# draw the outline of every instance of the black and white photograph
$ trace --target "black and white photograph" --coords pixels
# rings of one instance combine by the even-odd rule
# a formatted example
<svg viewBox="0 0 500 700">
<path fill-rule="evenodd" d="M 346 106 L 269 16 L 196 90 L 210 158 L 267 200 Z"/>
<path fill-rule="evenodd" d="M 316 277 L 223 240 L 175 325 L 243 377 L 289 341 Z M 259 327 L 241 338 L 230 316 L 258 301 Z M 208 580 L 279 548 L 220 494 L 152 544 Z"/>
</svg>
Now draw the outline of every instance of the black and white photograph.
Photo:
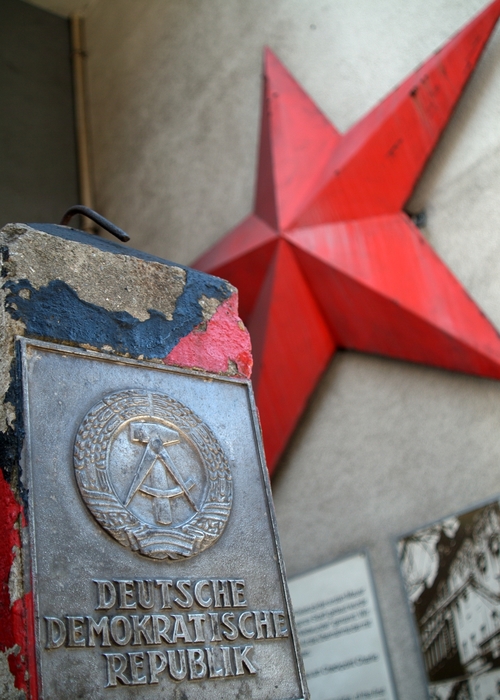
<svg viewBox="0 0 500 700">
<path fill-rule="evenodd" d="M 493 700 L 500 697 L 500 503 L 497 499 L 487 504 L 447 518 L 399 539 L 398 548 L 401 570 L 417 631 L 425 668 L 431 700 Z"/>
</svg>

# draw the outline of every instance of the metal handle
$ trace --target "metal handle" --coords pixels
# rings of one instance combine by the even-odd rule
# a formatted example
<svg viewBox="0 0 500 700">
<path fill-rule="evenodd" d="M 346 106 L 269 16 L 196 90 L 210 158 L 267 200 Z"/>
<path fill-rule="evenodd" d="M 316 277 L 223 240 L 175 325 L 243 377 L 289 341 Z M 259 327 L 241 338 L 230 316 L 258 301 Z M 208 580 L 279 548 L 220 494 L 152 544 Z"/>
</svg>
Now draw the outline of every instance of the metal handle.
<svg viewBox="0 0 500 700">
<path fill-rule="evenodd" d="M 126 242 L 130 240 L 130 236 L 114 224 L 90 208 L 83 205 L 74 205 L 67 210 L 61 221 L 61 225 L 67 226 L 74 215 L 79 214 L 85 216 L 93 221 L 123 242 Z"/>
</svg>

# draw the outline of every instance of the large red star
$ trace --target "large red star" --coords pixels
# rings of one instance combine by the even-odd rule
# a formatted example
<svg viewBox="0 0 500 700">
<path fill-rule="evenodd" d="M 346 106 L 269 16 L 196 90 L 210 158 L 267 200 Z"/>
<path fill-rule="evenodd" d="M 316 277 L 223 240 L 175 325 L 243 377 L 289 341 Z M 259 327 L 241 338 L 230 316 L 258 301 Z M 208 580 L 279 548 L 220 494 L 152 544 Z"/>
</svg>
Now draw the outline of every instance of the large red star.
<svg viewBox="0 0 500 700">
<path fill-rule="evenodd" d="M 320 376 L 337 348 L 367 352 L 500 379 L 500 340 L 497 332 L 427 243 L 403 209 L 500 15 L 500 0 L 496 0 L 344 135 L 340 135 L 269 49 L 265 54 L 264 94 L 255 208 L 253 213 L 194 263 L 195 267 L 230 280 L 240 291 L 240 314 L 250 330 L 254 354 L 254 385 L 269 469 L 276 464 Z"/>
</svg>

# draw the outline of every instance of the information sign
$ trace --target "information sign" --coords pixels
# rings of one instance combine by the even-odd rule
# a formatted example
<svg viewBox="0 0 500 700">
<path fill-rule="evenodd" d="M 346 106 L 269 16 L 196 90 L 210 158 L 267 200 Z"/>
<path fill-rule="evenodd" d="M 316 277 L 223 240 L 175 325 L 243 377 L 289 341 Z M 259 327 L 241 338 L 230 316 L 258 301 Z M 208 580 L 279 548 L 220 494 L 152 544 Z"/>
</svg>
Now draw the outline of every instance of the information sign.
<svg viewBox="0 0 500 700">
<path fill-rule="evenodd" d="M 289 586 L 311 700 L 392 700 L 396 699 L 367 554 L 359 553 L 289 580 Z"/>
</svg>

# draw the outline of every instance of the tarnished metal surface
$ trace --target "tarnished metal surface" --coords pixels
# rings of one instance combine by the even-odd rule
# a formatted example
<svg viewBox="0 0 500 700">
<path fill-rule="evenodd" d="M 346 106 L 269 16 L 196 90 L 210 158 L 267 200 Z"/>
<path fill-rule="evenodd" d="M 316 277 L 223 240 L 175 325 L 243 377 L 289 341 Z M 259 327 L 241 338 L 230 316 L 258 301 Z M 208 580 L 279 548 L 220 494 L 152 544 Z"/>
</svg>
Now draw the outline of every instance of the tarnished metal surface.
<svg viewBox="0 0 500 700">
<path fill-rule="evenodd" d="M 193 556 L 211 545 L 221 536 L 231 511 L 232 499 L 232 478 L 228 461 L 220 444 L 208 426 L 186 406 L 165 394 L 141 390 L 127 389 L 106 396 L 89 410 L 80 426 L 75 440 L 74 457 L 75 474 L 82 498 L 100 525 L 119 542 L 133 550 L 155 559 L 178 559 Z"/>
<path fill-rule="evenodd" d="M 211 700 L 217 698 L 288 699 L 305 697 L 279 551 L 267 477 L 262 463 L 251 391 L 247 382 L 203 376 L 21 339 L 27 437 L 24 459 L 24 477 L 30 496 L 31 567 L 35 597 L 38 664 L 43 698 L 174 698 Z"/>
</svg>

